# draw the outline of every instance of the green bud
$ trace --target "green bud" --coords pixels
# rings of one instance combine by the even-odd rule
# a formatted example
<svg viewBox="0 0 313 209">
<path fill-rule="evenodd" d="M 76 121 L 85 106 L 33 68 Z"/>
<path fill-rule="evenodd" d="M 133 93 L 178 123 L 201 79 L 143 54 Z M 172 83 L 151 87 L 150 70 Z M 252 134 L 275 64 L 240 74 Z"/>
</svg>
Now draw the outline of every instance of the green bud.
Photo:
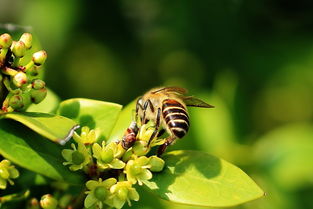
<svg viewBox="0 0 313 209">
<path fill-rule="evenodd" d="M 43 99 L 44 100 L 47 94 L 47 89 L 45 88 L 43 88 L 38 90 L 34 89 L 31 89 L 30 91 L 31 97 L 31 101 L 36 104 L 40 103 Z"/>
<path fill-rule="evenodd" d="M 163 170 L 165 162 L 164 161 L 164 160 L 156 156 L 153 156 L 149 157 L 149 165 L 151 166 L 150 169 L 153 172 L 159 172 Z"/>
<path fill-rule="evenodd" d="M 16 58 L 17 57 L 19 58 L 24 56 L 26 51 L 26 47 L 24 43 L 25 42 L 19 41 L 15 42 L 14 42 L 12 46 L 12 51 Z"/>
<path fill-rule="evenodd" d="M 18 72 L 13 78 L 13 83 L 16 87 L 20 87 L 25 84 L 26 84 L 28 79 L 27 80 L 27 75 L 23 72 Z"/>
<path fill-rule="evenodd" d="M 27 49 L 31 48 L 32 44 L 32 35 L 29 33 L 23 33 L 20 39 L 20 41 L 22 41 L 25 45 Z"/>
<path fill-rule="evenodd" d="M 46 51 L 42 50 L 40 51 L 39 51 L 33 54 L 32 59 L 35 65 L 39 66 L 43 64 L 44 64 L 45 61 L 47 57 L 47 55 Z"/>
<path fill-rule="evenodd" d="M 20 94 L 14 95 L 9 99 L 9 106 L 16 110 L 23 110 L 27 108 L 31 103 L 31 99 L 29 93 L 25 93 L 23 94 L 24 93 Z"/>
<path fill-rule="evenodd" d="M 5 33 L 6 34 L 2 34 L 0 37 L 0 48 L 6 48 L 4 49 L 9 48 L 10 48 L 10 47 L 12 43 L 12 38 L 9 34 Z"/>
<path fill-rule="evenodd" d="M 33 81 L 32 84 L 32 88 L 38 90 L 43 89 L 45 86 L 45 82 L 39 79 L 37 79 Z"/>
<path fill-rule="evenodd" d="M 99 186 L 95 188 L 94 193 L 95 197 L 99 200 L 102 201 L 106 199 L 108 192 L 108 191 L 105 187 L 101 186 Z"/>
<path fill-rule="evenodd" d="M 56 209 L 58 204 L 58 201 L 50 194 L 45 194 L 47 195 L 43 195 L 41 198 L 40 202 L 40 206 L 44 209 Z"/>
<path fill-rule="evenodd" d="M 72 154 L 72 160 L 73 164 L 78 165 L 84 162 L 85 158 L 85 156 L 81 153 L 78 151 L 74 151 Z"/>
<path fill-rule="evenodd" d="M 23 108 L 24 107 L 23 98 L 21 95 L 13 95 L 9 100 L 9 106 L 10 106 L 14 109 L 18 110 Z"/>
</svg>

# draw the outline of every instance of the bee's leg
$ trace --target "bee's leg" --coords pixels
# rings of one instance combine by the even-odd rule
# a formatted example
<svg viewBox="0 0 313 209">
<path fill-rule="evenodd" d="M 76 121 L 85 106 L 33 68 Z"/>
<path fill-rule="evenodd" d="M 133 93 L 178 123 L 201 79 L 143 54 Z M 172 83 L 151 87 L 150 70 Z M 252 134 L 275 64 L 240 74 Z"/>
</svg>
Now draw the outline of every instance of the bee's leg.
<svg viewBox="0 0 313 209">
<path fill-rule="evenodd" d="M 159 107 L 157 111 L 157 114 L 155 128 L 155 129 L 150 138 L 148 142 L 148 147 L 150 144 L 150 143 L 158 133 L 160 126 L 161 119 L 160 121 L 161 114 L 161 110 Z"/>
<path fill-rule="evenodd" d="M 165 151 L 167 147 L 173 143 L 176 139 L 178 137 L 174 136 L 169 136 L 166 140 L 166 142 L 158 148 L 157 155 L 157 156 L 161 156 Z"/>
<path fill-rule="evenodd" d="M 140 98 L 139 98 L 136 103 L 136 110 L 135 121 L 138 122 L 138 113 L 139 109 L 143 111 L 144 110 L 142 106 L 139 101 L 142 99 Z"/>
<path fill-rule="evenodd" d="M 161 129 L 158 134 L 157 137 L 158 137 L 162 136 L 165 132 L 165 129 Z"/>
<path fill-rule="evenodd" d="M 146 111 L 148 108 L 149 107 L 151 108 L 149 109 L 153 112 L 151 113 L 154 113 L 154 108 L 152 103 L 150 99 L 148 99 L 144 104 L 142 109 L 143 111 L 143 116 L 142 123 L 144 124 L 146 123 L 145 119 L 146 121 Z"/>
</svg>

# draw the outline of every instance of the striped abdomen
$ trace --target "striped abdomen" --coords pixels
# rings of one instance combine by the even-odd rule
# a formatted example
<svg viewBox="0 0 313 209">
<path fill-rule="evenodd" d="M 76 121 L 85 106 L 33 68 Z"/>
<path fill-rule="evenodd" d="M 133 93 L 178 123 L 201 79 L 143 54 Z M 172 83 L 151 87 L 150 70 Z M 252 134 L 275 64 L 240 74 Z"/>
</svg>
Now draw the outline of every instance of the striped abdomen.
<svg viewBox="0 0 313 209">
<path fill-rule="evenodd" d="M 163 101 L 162 110 L 163 117 L 167 126 L 169 129 L 176 137 L 181 138 L 186 135 L 187 132 L 189 128 L 189 119 L 188 114 L 185 108 L 181 103 L 176 100 L 172 99 L 167 99 Z"/>
</svg>

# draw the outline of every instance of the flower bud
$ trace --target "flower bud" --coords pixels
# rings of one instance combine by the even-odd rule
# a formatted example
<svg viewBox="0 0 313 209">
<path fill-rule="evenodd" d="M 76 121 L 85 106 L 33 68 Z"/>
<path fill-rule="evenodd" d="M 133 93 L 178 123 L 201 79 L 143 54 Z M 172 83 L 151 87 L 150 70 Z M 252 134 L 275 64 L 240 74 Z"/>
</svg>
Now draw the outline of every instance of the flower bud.
<svg viewBox="0 0 313 209">
<path fill-rule="evenodd" d="M 39 66 L 43 64 L 44 64 L 45 61 L 47 57 L 47 55 L 46 51 L 42 50 L 40 51 L 39 51 L 33 54 L 32 59 L 35 65 Z"/>
<path fill-rule="evenodd" d="M 30 49 L 32 45 L 32 35 L 29 33 L 23 33 L 20 39 L 20 41 L 22 41 L 25 45 L 27 49 Z"/>
<path fill-rule="evenodd" d="M 47 94 L 47 89 L 45 88 L 43 88 L 38 90 L 34 89 L 31 89 L 30 91 L 31 97 L 31 101 L 36 104 L 38 104 L 43 100 L 44 100 Z"/>
<path fill-rule="evenodd" d="M 32 84 L 32 88 L 38 90 L 43 89 L 45 86 L 45 82 L 43 80 L 37 79 L 33 81 Z"/>
<path fill-rule="evenodd" d="M 26 47 L 24 43 L 25 42 L 19 41 L 15 42 L 14 42 L 12 46 L 13 46 L 12 49 L 13 54 L 17 57 L 19 58 L 24 56 L 26 51 Z"/>
<path fill-rule="evenodd" d="M 5 33 L 6 34 L 2 34 L 0 37 L 0 48 L 5 48 L 5 49 L 10 47 L 12 43 L 12 38 L 9 34 Z"/>
<path fill-rule="evenodd" d="M 149 157 L 149 165 L 151 166 L 150 169 L 153 172 L 159 172 L 163 170 L 165 162 L 164 161 L 164 160 L 156 156 L 153 156 Z"/>
<path fill-rule="evenodd" d="M 16 87 L 20 87 L 25 84 L 26 84 L 28 79 L 27 80 L 27 75 L 23 72 L 18 72 L 13 78 L 13 83 Z"/>
<path fill-rule="evenodd" d="M 23 98 L 21 95 L 13 95 L 9 100 L 9 106 L 13 108 L 14 109 L 18 110 L 23 108 L 24 107 Z"/>
<path fill-rule="evenodd" d="M 45 194 L 47 195 L 43 195 L 41 198 L 40 202 L 40 206 L 44 209 L 56 209 L 58 204 L 58 201 L 50 194 Z"/>
<path fill-rule="evenodd" d="M 105 187 L 101 186 L 99 186 L 95 188 L 94 193 L 95 197 L 99 200 L 101 201 L 105 200 L 108 195 L 108 191 Z"/>
<path fill-rule="evenodd" d="M 35 198 L 31 198 L 33 199 L 29 200 L 26 208 L 29 209 L 40 209 L 38 200 Z"/>
<path fill-rule="evenodd" d="M 84 162 L 85 158 L 85 156 L 81 153 L 78 151 L 74 151 L 72 154 L 72 160 L 73 164 L 78 165 Z"/>
</svg>

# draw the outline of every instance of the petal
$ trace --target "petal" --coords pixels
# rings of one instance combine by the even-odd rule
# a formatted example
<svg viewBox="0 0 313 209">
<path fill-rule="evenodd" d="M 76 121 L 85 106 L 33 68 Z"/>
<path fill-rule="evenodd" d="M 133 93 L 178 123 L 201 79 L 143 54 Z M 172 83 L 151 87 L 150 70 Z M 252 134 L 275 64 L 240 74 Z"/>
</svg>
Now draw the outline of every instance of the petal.
<svg viewBox="0 0 313 209">
<path fill-rule="evenodd" d="M 107 164 L 97 161 L 97 164 L 100 169 L 103 170 L 110 168 L 109 164 Z"/>
<path fill-rule="evenodd" d="M 99 186 L 100 183 L 98 181 L 92 180 L 90 180 L 86 182 L 86 186 L 89 190 L 93 190 L 98 186 Z"/>
<path fill-rule="evenodd" d="M 132 184 L 136 184 L 137 180 L 135 177 L 127 173 L 127 180 L 131 182 Z"/>
<path fill-rule="evenodd" d="M 111 178 L 107 179 L 100 184 L 107 188 L 109 188 L 114 185 L 117 181 L 115 178 Z"/>
<path fill-rule="evenodd" d="M 94 143 L 92 147 L 93 156 L 97 159 L 100 159 L 101 158 L 101 154 L 100 156 L 101 153 L 101 149 L 102 150 L 100 145 L 98 143 Z"/>
<path fill-rule="evenodd" d="M 144 169 L 142 173 L 138 176 L 138 179 L 143 180 L 148 180 L 152 178 L 152 174 L 149 170 L 145 169 Z"/>
<path fill-rule="evenodd" d="M 149 158 L 148 158 L 145 156 L 141 156 L 140 158 L 136 159 L 136 163 L 138 163 L 138 165 L 143 166 L 148 164 L 149 162 Z"/>
<path fill-rule="evenodd" d="M 72 154 L 74 151 L 70 149 L 63 149 L 62 152 L 61 152 L 64 159 L 69 162 L 72 161 Z"/>
<path fill-rule="evenodd" d="M 72 165 L 68 168 L 73 171 L 78 171 L 76 170 L 82 169 L 83 166 L 81 164 L 79 165 Z"/>
<path fill-rule="evenodd" d="M 14 168 L 11 168 L 8 170 L 10 174 L 10 178 L 13 178 L 14 179 L 18 177 L 19 175 L 19 171 L 13 167 Z"/>
<path fill-rule="evenodd" d="M 139 199 L 139 195 L 135 188 L 131 188 L 130 190 L 129 188 L 129 199 L 136 201 L 140 200 Z"/>
<path fill-rule="evenodd" d="M 117 197 L 116 196 L 113 200 L 113 206 L 118 209 L 121 209 L 125 203 L 125 200 L 122 200 Z"/>
<path fill-rule="evenodd" d="M 0 177 L 0 189 L 6 189 L 7 183 L 8 182 Z"/>
<path fill-rule="evenodd" d="M 93 205 L 97 202 L 97 200 L 94 196 L 93 194 L 88 194 L 84 201 L 84 206 L 87 208 L 91 207 Z"/>
<path fill-rule="evenodd" d="M 124 168 L 125 164 L 123 161 L 116 159 L 115 159 L 109 164 L 111 168 L 116 169 L 120 169 Z"/>
<path fill-rule="evenodd" d="M 86 135 L 90 130 L 88 126 L 83 126 L 81 130 L 81 134 L 85 133 Z"/>
</svg>

